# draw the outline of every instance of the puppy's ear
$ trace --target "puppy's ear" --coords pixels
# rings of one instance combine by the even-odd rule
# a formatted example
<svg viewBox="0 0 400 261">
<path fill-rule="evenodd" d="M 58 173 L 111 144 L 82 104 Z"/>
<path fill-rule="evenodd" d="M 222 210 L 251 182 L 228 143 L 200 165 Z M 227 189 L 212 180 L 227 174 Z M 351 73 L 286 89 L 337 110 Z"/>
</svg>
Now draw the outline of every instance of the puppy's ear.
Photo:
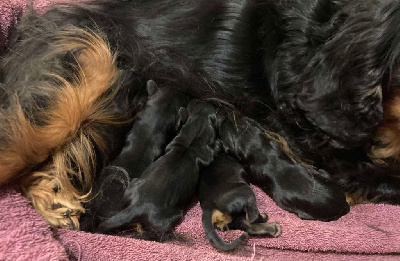
<svg viewBox="0 0 400 261">
<path fill-rule="evenodd" d="M 148 80 L 146 86 L 148 94 L 149 98 L 150 97 L 156 93 L 158 89 L 158 87 L 156 83 L 152 80 Z"/>
<path fill-rule="evenodd" d="M 176 126 L 176 128 L 174 129 L 178 130 L 184 125 L 187 120 L 189 116 L 188 110 L 186 108 L 182 107 L 181 107 L 178 112 L 178 118 Z"/>
</svg>

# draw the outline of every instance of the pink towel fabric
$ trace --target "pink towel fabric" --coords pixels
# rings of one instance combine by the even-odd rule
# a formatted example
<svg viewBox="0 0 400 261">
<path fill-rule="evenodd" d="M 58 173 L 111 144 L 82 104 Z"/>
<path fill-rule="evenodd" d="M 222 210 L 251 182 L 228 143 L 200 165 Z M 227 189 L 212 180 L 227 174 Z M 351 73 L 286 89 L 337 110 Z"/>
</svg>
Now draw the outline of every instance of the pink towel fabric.
<svg viewBox="0 0 400 261">
<path fill-rule="evenodd" d="M 110 260 L 114 259 L 163 260 L 400 260 L 400 207 L 380 204 L 376 205 L 361 205 L 353 207 L 350 213 L 337 221 L 330 222 L 308 221 L 301 220 L 296 216 L 281 209 L 267 196 L 257 188 L 253 187 L 257 195 L 260 211 L 268 213 L 270 220 L 279 222 L 283 227 L 283 234 L 277 238 L 255 238 L 249 237 L 244 244 L 232 253 L 222 253 L 214 249 L 206 239 L 201 224 L 201 210 L 198 204 L 189 210 L 182 224 L 177 227 L 175 240 L 165 243 L 147 242 L 135 239 L 91 234 L 73 231 L 63 230 L 59 232 L 61 240 L 75 257 L 82 260 Z M 232 240 L 242 232 L 238 231 L 230 231 L 220 235 L 227 240 Z M 66 244 L 71 238 L 75 238 L 73 244 Z"/>
<path fill-rule="evenodd" d="M 187 213 L 183 222 L 176 229 L 176 239 L 163 243 L 145 241 L 131 238 L 87 233 L 62 229 L 52 231 L 46 222 L 29 206 L 28 202 L 15 188 L 3 187 L 0 191 L 0 260 L 64 260 L 71 258 L 78 260 L 297 260 L 400 260 L 400 207 L 380 204 L 376 205 L 359 205 L 352 208 L 349 214 L 336 221 L 329 222 L 309 221 L 301 220 L 294 215 L 281 209 L 267 196 L 259 188 L 254 188 L 257 195 L 260 210 L 269 214 L 271 221 L 279 221 L 283 227 L 283 234 L 278 238 L 254 238 L 250 237 L 235 251 L 228 253 L 219 252 L 211 246 L 206 239 L 201 224 L 201 210 L 198 204 L 191 208 Z M 224 239 L 231 240 L 240 234 L 240 231 L 229 231 L 221 234 Z"/>
<path fill-rule="evenodd" d="M 12 187 L 4 187 L 0 189 L 0 260 L 67 260 L 68 256 L 65 249 L 55 237 L 47 222 L 30 206 L 28 200 L 25 198 Z"/>
<path fill-rule="evenodd" d="M 72 2 L 86 1 L 84 0 L 0 0 L 0 52 L 6 47 L 7 41 L 8 31 L 11 25 L 15 24 L 21 13 L 27 10 L 28 5 L 31 5 L 36 11 L 40 12 L 44 12 L 48 6 L 49 6 L 53 3 Z"/>
<path fill-rule="evenodd" d="M 283 227 L 283 234 L 278 238 L 250 238 L 238 249 L 230 253 L 223 253 L 212 248 L 205 238 L 201 223 L 201 211 L 198 204 L 188 211 L 183 222 L 176 229 L 176 239 L 165 243 L 160 243 L 121 237 L 92 234 L 76 231 L 62 230 L 52 230 L 39 214 L 29 206 L 28 202 L 14 187 L 2 187 L 0 191 L 0 260 L 66 260 L 72 257 L 78 260 L 263 260 L 400 260 L 400 207 L 387 205 L 359 205 L 352 208 L 350 213 L 337 221 L 330 222 L 304 221 L 276 206 L 274 202 L 261 191 L 255 188 L 261 211 L 269 214 L 270 220 L 279 222 Z M 2 0 L 0 4 L 0 50 L 5 46 L 8 29 L 16 20 L 20 13 L 27 9 L 26 0 Z M 36 10 L 43 11 L 51 3 L 64 0 L 32 0 L 31 3 Z M 230 231 L 221 235 L 230 241 L 241 233 L 237 231 Z M 81 0 L 68 0 L 72 2 Z"/>
</svg>

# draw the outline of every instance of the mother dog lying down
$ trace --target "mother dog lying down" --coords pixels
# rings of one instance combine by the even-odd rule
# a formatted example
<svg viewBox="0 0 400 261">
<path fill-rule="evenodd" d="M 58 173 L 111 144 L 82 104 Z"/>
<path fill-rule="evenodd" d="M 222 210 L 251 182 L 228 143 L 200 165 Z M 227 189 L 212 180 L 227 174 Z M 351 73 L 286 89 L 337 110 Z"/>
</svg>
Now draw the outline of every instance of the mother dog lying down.
<svg viewBox="0 0 400 261">
<path fill-rule="evenodd" d="M 400 200 L 400 181 L 392 174 L 397 174 L 397 166 L 373 164 L 366 153 L 371 145 L 377 128 L 382 119 L 382 96 L 388 95 L 387 89 L 398 86 L 396 74 L 399 54 L 398 24 L 400 6 L 398 1 L 333 1 L 327 0 L 299 1 L 235 0 L 217 1 L 205 0 L 171 1 L 93 1 L 72 5 L 56 6 L 43 15 L 32 13 L 25 15 L 12 33 L 8 51 L 1 61 L 0 183 L 17 182 L 38 211 L 53 225 L 64 227 L 79 227 L 79 215 L 84 211 L 82 204 L 87 199 L 96 173 L 119 153 L 125 136 L 132 124 L 132 118 L 142 107 L 146 98 L 142 91 L 147 80 L 153 79 L 161 85 L 168 85 L 197 98 L 214 98 L 234 104 L 243 114 L 255 119 L 267 130 L 277 132 L 300 158 L 312 160 L 316 167 L 328 171 L 328 182 L 339 185 L 352 201 L 381 201 L 398 204 Z"/>
</svg>

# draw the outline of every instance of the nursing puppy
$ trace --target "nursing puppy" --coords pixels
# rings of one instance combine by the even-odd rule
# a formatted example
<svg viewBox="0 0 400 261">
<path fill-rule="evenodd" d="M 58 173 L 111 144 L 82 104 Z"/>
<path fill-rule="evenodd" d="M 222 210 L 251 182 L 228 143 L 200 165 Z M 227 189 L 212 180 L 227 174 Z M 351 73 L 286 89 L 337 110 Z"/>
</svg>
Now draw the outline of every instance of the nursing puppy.
<svg viewBox="0 0 400 261">
<path fill-rule="evenodd" d="M 134 124 L 131 130 L 128 132 L 124 146 L 118 156 L 108 165 L 121 167 L 127 170 L 131 179 L 141 177 L 143 172 L 152 162 L 163 154 L 166 146 L 170 142 L 187 118 L 187 112 L 186 107 L 189 102 L 189 96 L 169 87 L 163 87 L 159 88 L 153 80 L 147 81 L 147 90 L 149 97 L 147 104 L 134 118 Z"/>
<path fill-rule="evenodd" d="M 81 225 L 81 230 L 88 231 L 95 231 L 99 223 L 103 220 L 113 215 L 122 207 L 121 198 L 123 198 L 124 192 L 133 178 L 139 178 L 147 167 L 154 161 L 163 154 L 166 146 L 172 139 L 180 127 L 186 119 L 186 107 L 189 101 L 189 97 L 178 91 L 165 87 L 159 88 L 154 81 L 150 80 L 147 83 L 148 101 L 142 110 L 135 115 L 133 125 L 126 137 L 124 146 L 118 156 L 105 167 L 101 171 L 95 181 L 92 194 L 92 198 L 86 206 L 86 211 L 80 221 Z"/>
<path fill-rule="evenodd" d="M 118 229 L 125 228 L 132 223 L 140 223 L 144 233 L 148 232 L 156 240 L 164 240 L 166 235 L 182 218 L 182 211 L 191 201 L 195 194 L 198 181 L 200 168 L 209 165 L 219 151 L 220 147 L 216 137 L 215 123 L 216 119 L 216 111 L 212 105 L 198 100 L 192 100 L 188 105 L 187 110 L 189 115 L 186 122 L 182 127 L 179 133 L 167 146 L 165 155 L 161 156 L 146 169 L 141 178 L 133 179 L 124 196 L 122 210 L 99 224 L 98 231 L 103 232 L 112 232 Z"/>
<path fill-rule="evenodd" d="M 219 129 L 220 138 L 224 149 L 226 153 L 234 155 L 245 168 L 250 182 L 261 188 L 264 192 L 271 196 L 278 205 L 284 209 L 297 214 L 301 219 L 313 219 L 325 221 L 334 220 L 349 212 L 350 208 L 342 191 L 329 179 L 329 175 L 324 170 L 315 170 L 300 162 L 296 162 L 284 141 L 278 135 L 265 131 L 258 123 L 251 119 L 238 114 L 232 115 L 220 114 Z"/>
<path fill-rule="evenodd" d="M 213 246 L 221 250 L 226 251 L 232 250 L 240 244 L 247 234 L 254 235 L 267 235 L 276 237 L 281 234 L 281 226 L 277 223 L 266 223 L 268 216 L 265 214 L 260 214 L 254 193 L 245 179 L 247 174 L 241 164 L 237 163 L 234 159 L 224 154 L 220 154 L 211 165 L 203 169 L 200 174 L 200 179 L 198 193 L 199 199 L 203 213 L 202 218 L 203 227 L 206 236 Z M 219 237 L 214 228 L 214 225 L 222 230 L 226 229 L 240 229 L 246 232 L 230 243 L 225 242 Z"/>
</svg>

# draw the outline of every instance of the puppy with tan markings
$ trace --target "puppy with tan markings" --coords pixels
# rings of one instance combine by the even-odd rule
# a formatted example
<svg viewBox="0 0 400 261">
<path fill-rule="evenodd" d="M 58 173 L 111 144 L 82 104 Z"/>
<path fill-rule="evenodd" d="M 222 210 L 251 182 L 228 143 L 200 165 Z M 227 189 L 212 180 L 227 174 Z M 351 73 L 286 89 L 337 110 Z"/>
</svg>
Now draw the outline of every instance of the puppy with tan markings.
<svg viewBox="0 0 400 261">
<path fill-rule="evenodd" d="M 189 115 L 186 122 L 182 127 L 178 135 L 167 146 L 165 155 L 159 158 L 148 167 L 140 178 L 133 179 L 123 198 L 123 209 L 112 217 L 100 223 L 98 230 L 102 232 L 111 232 L 139 222 L 145 233 L 151 231 L 153 239 L 163 241 L 165 237 L 182 218 L 182 212 L 190 203 L 195 195 L 199 177 L 200 168 L 210 164 L 220 149 L 220 144 L 217 140 L 215 127 L 216 111 L 212 105 L 198 100 L 192 100 L 187 107 Z"/>
<path fill-rule="evenodd" d="M 280 235 L 282 230 L 280 225 L 274 222 L 266 223 L 268 216 L 260 213 L 258 209 L 255 195 L 246 180 L 246 173 L 243 166 L 230 157 L 225 154 L 220 154 L 212 164 L 203 170 L 200 174 L 199 192 L 198 193 L 201 206 L 203 211 L 202 220 L 203 226 L 206 236 L 213 246 L 221 250 L 227 251 L 232 250 L 240 244 L 247 234 L 261 236 L 266 235 L 276 237 Z M 230 243 L 225 242 L 219 237 L 214 228 L 214 224 L 221 229 L 229 228 L 240 229 L 246 232 Z"/>
<path fill-rule="evenodd" d="M 81 219 L 81 229 L 85 231 L 95 231 L 99 223 L 103 220 L 113 215 L 122 207 L 121 202 L 125 190 L 132 178 L 139 178 L 147 167 L 154 161 L 163 154 L 166 146 L 172 139 L 187 117 L 186 108 L 189 101 L 189 97 L 181 92 L 165 87 L 159 88 L 153 80 L 149 80 L 147 84 L 148 100 L 144 108 L 135 116 L 135 120 L 132 128 L 127 135 L 124 146 L 118 156 L 107 166 L 101 171 L 94 184 L 93 192 L 94 198 L 86 205 L 87 210 L 85 214 Z"/>
</svg>

